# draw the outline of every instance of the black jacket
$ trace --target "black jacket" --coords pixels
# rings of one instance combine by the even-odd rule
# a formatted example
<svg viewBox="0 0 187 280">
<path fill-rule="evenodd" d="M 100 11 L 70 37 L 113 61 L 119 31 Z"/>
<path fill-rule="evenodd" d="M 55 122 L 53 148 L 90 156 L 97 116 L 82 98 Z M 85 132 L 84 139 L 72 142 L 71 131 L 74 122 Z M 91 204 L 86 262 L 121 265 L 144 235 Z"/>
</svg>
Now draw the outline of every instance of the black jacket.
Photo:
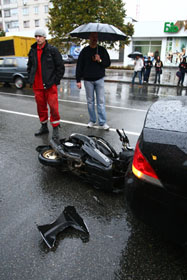
<svg viewBox="0 0 187 280">
<path fill-rule="evenodd" d="M 105 48 L 101 46 L 95 47 L 97 48 L 92 48 L 89 46 L 87 46 L 80 52 L 77 63 L 76 70 L 76 79 L 78 83 L 82 79 L 90 81 L 94 81 L 104 77 L 105 75 L 105 68 L 109 67 L 111 62 L 110 63 L 110 58 Z M 98 62 L 94 61 L 92 57 L 97 53 L 100 55 L 102 62 Z"/>
<path fill-rule="evenodd" d="M 155 65 L 155 69 L 157 72 L 161 72 L 162 70 L 163 64 L 161 60 L 156 60 Z"/>
<path fill-rule="evenodd" d="M 45 89 L 49 88 L 54 84 L 58 85 L 63 77 L 65 70 L 64 64 L 61 55 L 56 47 L 52 46 L 46 41 L 46 43 L 43 49 L 42 55 L 41 58 L 42 78 L 44 86 Z M 37 43 L 34 43 L 31 47 L 28 58 L 27 70 L 28 74 L 28 80 L 31 85 L 33 85 L 37 68 L 38 63 L 37 60 Z"/>
<path fill-rule="evenodd" d="M 184 61 L 183 61 L 179 64 L 179 68 L 181 72 L 182 73 L 186 73 L 187 69 L 187 63 Z"/>
</svg>

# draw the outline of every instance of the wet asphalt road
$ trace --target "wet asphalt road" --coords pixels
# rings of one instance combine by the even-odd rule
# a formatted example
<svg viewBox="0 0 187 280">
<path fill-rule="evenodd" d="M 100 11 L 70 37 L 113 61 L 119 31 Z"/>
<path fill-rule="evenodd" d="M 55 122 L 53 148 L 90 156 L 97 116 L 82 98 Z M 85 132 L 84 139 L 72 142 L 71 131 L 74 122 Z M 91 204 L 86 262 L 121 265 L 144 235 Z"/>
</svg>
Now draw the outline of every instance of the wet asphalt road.
<svg viewBox="0 0 187 280">
<path fill-rule="evenodd" d="M 124 194 L 111 194 L 96 190 L 71 174 L 63 173 L 57 169 L 43 166 L 39 163 L 35 149 L 39 145 L 48 144 L 51 136 L 51 128 L 49 136 L 34 138 L 34 133 L 39 127 L 32 90 L 27 88 L 22 91 L 14 88 L 8 88 L 0 87 L 0 174 L 1 178 L 0 189 L 0 242 L 1 250 L 0 279 L 5 280 L 39 279 L 54 280 L 86 280 L 166 280 L 171 280 L 187 279 L 187 263 L 182 250 L 145 226 L 133 217 L 125 202 Z M 132 146 L 134 146 L 142 127 L 146 112 L 150 105 L 158 99 L 180 94 L 185 95 L 186 90 L 179 92 L 177 88 L 162 88 L 150 86 L 139 88 L 136 84 L 133 88 L 129 85 L 118 83 L 106 83 L 106 105 L 107 117 L 111 130 L 107 132 L 97 129 L 86 129 L 88 119 L 84 89 L 77 90 L 74 80 L 64 80 L 59 87 L 59 104 L 62 126 L 60 131 L 61 137 L 68 137 L 73 131 L 88 135 L 93 134 L 103 137 L 112 144 L 116 150 L 120 151 L 120 142 L 114 128 L 124 128 L 128 135 Z M 40 225 L 53 222 L 68 204 L 74 206 L 87 225 L 90 233 L 89 240 L 83 240 L 80 233 L 71 229 L 66 230 L 58 237 L 55 248 L 50 250 L 42 240 L 36 225 Z"/>
</svg>

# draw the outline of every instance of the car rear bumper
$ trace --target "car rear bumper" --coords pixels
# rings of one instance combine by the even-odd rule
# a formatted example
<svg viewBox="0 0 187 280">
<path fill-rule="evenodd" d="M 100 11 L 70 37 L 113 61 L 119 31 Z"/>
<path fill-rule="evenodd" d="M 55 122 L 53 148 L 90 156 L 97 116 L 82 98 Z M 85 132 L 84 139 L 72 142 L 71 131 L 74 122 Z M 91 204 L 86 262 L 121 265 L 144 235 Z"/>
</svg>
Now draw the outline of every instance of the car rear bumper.
<svg viewBox="0 0 187 280">
<path fill-rule="evenodd" d="M 149 184 L 142 181 L 135 177 L 131 170 L 129 171 L 125 179 L 125 190 L 126 198 L 127 202 L 131 209 L 134 214 L 146 224 L 151 226 L 158 231 L 164 234 L 165 237 L 181 245 L 186 245 L 187 241 L 187 200 L 183 198 L 169 192 L 165 189 L 158 186 Z"/>
</svg>

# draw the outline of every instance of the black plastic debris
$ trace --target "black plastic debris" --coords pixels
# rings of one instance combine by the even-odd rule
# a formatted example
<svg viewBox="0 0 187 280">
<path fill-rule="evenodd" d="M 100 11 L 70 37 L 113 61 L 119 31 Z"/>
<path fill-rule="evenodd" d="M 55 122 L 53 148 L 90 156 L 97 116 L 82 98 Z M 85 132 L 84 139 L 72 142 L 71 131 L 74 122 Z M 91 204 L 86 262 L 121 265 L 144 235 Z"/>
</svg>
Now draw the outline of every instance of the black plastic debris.
<svg viewBox="0 0 187 280">
<path fill-rule="evenodd" d="M 67 206 L 62 213 L 53 223 L 44 225 L 37 225 L 38 230 L 39 230 L 43 239 L 49 248 L 53 247 L 55 243 L 57 235 L 61 232 L 68 227 L 72 227 L 77 230 L 81 231 L 89 235 L 88 229 L 83 220 L 77 212 L 74 206 Z"/>
</svg>

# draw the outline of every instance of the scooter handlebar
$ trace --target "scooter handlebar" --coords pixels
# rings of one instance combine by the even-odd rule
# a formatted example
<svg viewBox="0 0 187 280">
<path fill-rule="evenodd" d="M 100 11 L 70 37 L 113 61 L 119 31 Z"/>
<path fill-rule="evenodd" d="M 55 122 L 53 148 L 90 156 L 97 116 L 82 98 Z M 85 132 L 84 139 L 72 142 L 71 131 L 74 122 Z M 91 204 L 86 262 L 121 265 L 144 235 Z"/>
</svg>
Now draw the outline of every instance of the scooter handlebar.
<svg viewBox="0 0 187 280">
<path fill-rule="evenodd" d="M 123 136 L 119 130 L 120 129 L 116 129 L 116 131 L 118 134 L 120 138 L 121 141 L 123 138 Z"/>
</svg>

